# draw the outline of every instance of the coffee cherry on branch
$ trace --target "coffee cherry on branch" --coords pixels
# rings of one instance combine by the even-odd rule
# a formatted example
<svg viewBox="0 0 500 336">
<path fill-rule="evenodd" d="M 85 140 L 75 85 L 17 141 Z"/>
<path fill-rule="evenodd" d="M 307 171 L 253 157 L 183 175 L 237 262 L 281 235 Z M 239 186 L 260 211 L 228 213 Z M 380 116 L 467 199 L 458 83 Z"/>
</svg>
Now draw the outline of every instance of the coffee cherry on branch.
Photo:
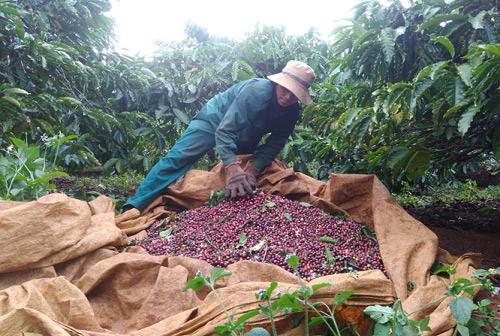
<svg viewBox="0 0 500 336">
<path fill-rule="evenodd" d="M 294 271 L 285 261 L 285 255 L 297 255 L 300 259 L 298 270 L 300 276 L 308 280 L 325 275 L 372 269 L 379 269 L 385 272 L 377 242 L 365 234 L 367 228 L 350 220 L 328 214 L 306 203 L 298 202 L 276 195 L 265 194 L 260 192 L 252 196 L 247 196 L 232 200 L 226 200 L 212 207 L 205 206 L 179 213 L 175 217 L 157 221 L 147 229 L 147 238 L 135 242 L 153 255 L 177 256 L 182 255 L 203 260 L 216 267 L 224 267 L 241 260 L 252 260 L 275 264 L 289 271 Z"/>
</svg>

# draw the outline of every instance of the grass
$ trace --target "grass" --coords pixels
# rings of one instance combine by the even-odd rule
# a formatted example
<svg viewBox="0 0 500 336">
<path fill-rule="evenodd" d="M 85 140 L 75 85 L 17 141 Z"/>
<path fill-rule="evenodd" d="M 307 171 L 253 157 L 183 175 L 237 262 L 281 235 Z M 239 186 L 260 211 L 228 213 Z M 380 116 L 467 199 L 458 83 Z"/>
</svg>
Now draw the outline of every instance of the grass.
<svg viewBox="0 0 500 336">
<path fill-rule="evenodd" d="M 56 192 L 61 192 L 80 200 L 89 201 L 94 199 L 101 195 L 107 196 L 115 203 L 117 212 L 119 211 L 127 199 L 134 194 L 135 190 L 145 177 L 143 175 L 132 172 L 128 172 L 119 176 L 101 176 L 97 177 L 93 176 L 88 177 L 72 176 L 56 183 L 57 187 Z"/>
<path fill-rule="evenodd" d="M 454 186 L 439 187 L 431 187 L 423 191 L 418 191 L 406 185 L 401 192 L 393 195 L 401 206 L 409 206 L 416 207 L 436 204 L 437 203 L 452 203 L 462 201 L 489 201 L 500 202 L 500 185 L 493 186 L 493 185 L 486 187 L 488 188 L 479 189 L 475 181 L 469 180 L 464 183 L 460 183 Z"/>
</svg>

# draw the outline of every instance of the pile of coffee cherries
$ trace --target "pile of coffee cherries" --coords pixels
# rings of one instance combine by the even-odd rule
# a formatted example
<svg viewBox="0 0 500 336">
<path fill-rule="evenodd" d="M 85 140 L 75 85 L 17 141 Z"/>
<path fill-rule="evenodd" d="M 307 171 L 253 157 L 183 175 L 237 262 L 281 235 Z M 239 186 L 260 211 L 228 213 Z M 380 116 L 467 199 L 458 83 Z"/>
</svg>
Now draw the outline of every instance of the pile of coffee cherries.
<svg viewBox="0 0 500 336">
<path fill-rule="evenodd" d="M 308 204 L 292 200 L 276 195 L 271 195 L 260 192 L 250 196 L 241 197 L 235 200 L 225 200 L 212 207 L 206 206 L 178 213 L 175 217 L 157 221 L 147 231 L 148 237 L 135 243 L 154 255 L 176 256 L 181 255 L 201 259 L 217 267 L 223 267 L 241 260 L 252 260 L 274 264 L 292 272 L 297 272 L 300 277 L 310 280 L 316 277 L 330 274 L 373 269 L 379 269 L 385 272 L 378 246 L 372 231 L 364 226 L 339 216 L 334 216 Z M 286 261 L 289 255 L 299 256 L 299 265 L 296 270 L 292 269 Z"/>
</svg>

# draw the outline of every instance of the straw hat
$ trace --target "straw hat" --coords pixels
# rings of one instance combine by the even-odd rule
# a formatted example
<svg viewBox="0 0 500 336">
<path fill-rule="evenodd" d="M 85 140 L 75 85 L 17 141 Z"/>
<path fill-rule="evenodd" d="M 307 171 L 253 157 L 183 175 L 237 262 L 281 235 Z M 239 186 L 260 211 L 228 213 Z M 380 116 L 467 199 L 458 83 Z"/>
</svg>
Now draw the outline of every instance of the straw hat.
<svg viewBox="0 0 500 336">
<path fill-rule="evenodd" d="M 268 79 L 284 87 L 293 93 L 303 104 L 308 105 L 312 103 L 312 100 L 308 90 L 316 76 L 314 71 L 311 67 L 304 63 L 296 60 L 290 60 L 280 73 L 268 76 Z"/>
</svg>

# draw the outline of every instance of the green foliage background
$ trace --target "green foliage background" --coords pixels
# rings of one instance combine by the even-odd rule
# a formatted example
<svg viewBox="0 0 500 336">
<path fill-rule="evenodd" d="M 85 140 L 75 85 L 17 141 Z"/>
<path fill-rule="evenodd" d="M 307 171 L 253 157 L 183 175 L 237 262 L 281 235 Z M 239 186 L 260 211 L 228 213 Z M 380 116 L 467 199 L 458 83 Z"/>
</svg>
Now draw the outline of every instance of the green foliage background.
<svg viewBox="0 0 500 336">
<path fill-rule="evenodd" d="M 113 51 L 114 23 L 105 13 L 111 9 L 109 0 L 0 0 L 0 147 L 6 149 L 12 137 L 25 139 L 30 143 L 40 143 L 43 135 L 52 136 L 60 134 L 78 136 L 61 147 L 55 162 L 64 171 L 73 172 L 102 166 L 109 173 L 131 170 L 144 173 L 174 144 L 191 119 L 209 98 L 240 81 L 279 72 L 289 59 L 297 59 L 310 64 L 319 75 L 312 88 L 315 103 L 303 110 L 302 119 L 279 158 L 289 166 L 317 178 L 327 178 L 329 173 L 374 173 L 394 190 L 406 183 L 436 184 L 451 181 L 486 164 L 497 171 L 500 157 L 500 22 L 500 5 L 498 0 L 414 0 L 407 9 L 397 0 L 391 0 L 386 7 L 373 0 L 359 2 L 349 23 L 332 32 L 333 42 L 325 42 L 314 30 L 300 36 L 290 36 L 282 29 L 274 27 L 257 28 L 241 41 L 210 35 L 203 28 L 191 23 L 184 28 L 188 36 L 185 40 L 161 44 L 152 57 L 130 57 Z M 198 168 L 208 168 L 216 162 L 216 156 L 199 162 Z"/>
</svg>

